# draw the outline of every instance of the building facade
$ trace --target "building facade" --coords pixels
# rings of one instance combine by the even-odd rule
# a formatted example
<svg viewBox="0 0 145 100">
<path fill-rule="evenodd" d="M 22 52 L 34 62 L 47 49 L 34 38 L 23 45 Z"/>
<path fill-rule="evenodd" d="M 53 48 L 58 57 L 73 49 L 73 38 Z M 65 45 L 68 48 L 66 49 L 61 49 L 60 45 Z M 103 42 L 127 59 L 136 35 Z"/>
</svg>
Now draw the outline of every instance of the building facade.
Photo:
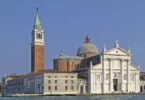
<svg viewBox="0 0 145 100">
<path fill-rule="evenodd" d="M 127 51 L 119 47 L 119 43 L 118 45 L 117 41 L 115 47 L 107 51 L 105 47 L 104 50 L 100 55 L 100 63 L 99 63 L 96 65 L 92 65 L 92 61 L 89 68 L 88 69 L 88 83 L 89 87 L 88 89 L 89 93 L 104 93 L 121 92 L 128 92 L 126 93 L 132 92 L 136 93 L 140 92 L 140 77 L 139 79 L 140 73 L 140 69 L 139 67 L 132 64 L 131 61 L 131 56 L 130 49 Z"/>
<path fill-rule="evenodd" d="M 71 95 L 76 95 L 82 93 L 86 93 L 86 80 L 84 79 L 78 78 L 78 74 L 74 72 L 58 72 L 47 70 L 44 71 L 31 73 L 30 73 L 26 75 L 13 79 L 7 81 L 7 83 L 5 83 L 5 87 L 2 88 L 6 91 L 3 91 L 3 96 L 10 96 L 22 94 L 24 95 L 27 94 L 31 94 L 52 95 L 67 95 L 67 94 Z M 2 79 L 6 79 L 5 80 L 9 77 L 6 77 Z"/>
</svg>

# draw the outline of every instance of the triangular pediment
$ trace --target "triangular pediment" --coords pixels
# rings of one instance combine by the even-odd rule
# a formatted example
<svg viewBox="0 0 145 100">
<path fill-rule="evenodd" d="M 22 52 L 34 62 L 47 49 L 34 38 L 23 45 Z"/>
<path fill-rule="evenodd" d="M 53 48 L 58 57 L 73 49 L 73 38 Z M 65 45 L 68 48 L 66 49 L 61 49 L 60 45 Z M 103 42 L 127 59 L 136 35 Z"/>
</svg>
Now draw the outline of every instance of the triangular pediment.
<svg viewBox="0 0 145 100">
<path fill-rule="evenodd" d="M 104 52 L 104 54 L 117 55 L 125 55 L 123 56 L 127 55 L 125 56 L 130 55 L 132 55 L 125 50 L 119 47 L 114 47 L 116 48 L 113 48 Z"/>
</svg>

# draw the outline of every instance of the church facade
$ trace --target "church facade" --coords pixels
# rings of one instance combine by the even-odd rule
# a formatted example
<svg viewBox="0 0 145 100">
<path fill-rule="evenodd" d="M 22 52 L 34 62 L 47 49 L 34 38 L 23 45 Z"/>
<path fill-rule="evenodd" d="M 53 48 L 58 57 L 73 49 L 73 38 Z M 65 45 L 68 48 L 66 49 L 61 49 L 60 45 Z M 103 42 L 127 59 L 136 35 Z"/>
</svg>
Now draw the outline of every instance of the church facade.
<svg viewBox="0 0 145 100">
<path fill-rule="evenodd" d="M 118 46 L 120 45 L 116 42 L 116 43 L 115 47 L 109 50 L 106 50 L 105 46 L 104 49 L 102 53 L 98 55 L 100 56 L 100 61 L 98 64 L 94 65 L 93 66 L 91 61 L 90 63 L 90 67 L 88 69 L 88 84 L 89 88 L 88 89 L 89 93 L 103 93 L 122 92 L 126 93 L 131 92 L 138 93 L 140 90 L 140 86 L 139 84 L 140 80 L 139 78 L 140 70 L 139 66 L 136 66 L 131 63 L 131 58 L 130 47 L 127 52 L 126 50 L 125 50 Z"/>
</svg>

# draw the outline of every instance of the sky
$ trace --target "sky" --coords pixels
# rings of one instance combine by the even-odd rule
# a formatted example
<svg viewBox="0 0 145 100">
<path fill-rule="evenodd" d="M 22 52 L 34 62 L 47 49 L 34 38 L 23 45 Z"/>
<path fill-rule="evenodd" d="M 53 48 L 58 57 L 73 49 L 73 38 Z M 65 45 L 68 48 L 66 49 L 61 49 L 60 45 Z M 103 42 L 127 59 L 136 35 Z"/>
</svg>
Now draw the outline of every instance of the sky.
<svg viewBox="0 0 145 100">
<path fill-rule="evenodd" d="M 130 45 L 132 56 L 132 64 L 136 65 L 140 65 L 142 71 L 145 71 L 145 0 L 1 0 L 0 3 L 0 77 L 14 73 L 21 74 L 26 74 L 30 72 L 31 68 L 31 34 L 34 22 L 37 6 L 39 9 L 39 13 L 45 36 L 45 69 L 53 68 L 53 59 L 58 57 L 60 51 L 62 50 L 65 55 L 76 55 L 77 50 L 79 46 L 83 43 L 87 34 L 91 37 L 91 42 L 95 44 L 100 52 L 102 51 L 104 43 L 107 49 L 114 48 L 115 40 L 119 40 L 119 46 L 127 50 Z"/>
</svg>

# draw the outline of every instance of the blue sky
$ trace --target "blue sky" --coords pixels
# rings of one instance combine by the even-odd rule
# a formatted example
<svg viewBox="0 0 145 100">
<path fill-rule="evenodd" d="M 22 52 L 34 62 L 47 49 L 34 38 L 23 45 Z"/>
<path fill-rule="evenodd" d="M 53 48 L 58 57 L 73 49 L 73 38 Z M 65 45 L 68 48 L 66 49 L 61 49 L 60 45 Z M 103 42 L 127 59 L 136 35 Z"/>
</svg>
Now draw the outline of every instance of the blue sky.
<svg viewBox="0 0 145 100">
<path fill-rule="evenodd" d="M 31 33 L 34 22 L 36 11 L 36 7 L 39 7 L 39 12 L 41 20 L 45 33 L 45 68 L 53 68 L 53 61 L 52 63 L 53 58 L 58 57 L 59 52 L 62 50 L 64 54 L 69 55 L 75 55 L 79 46 L 83 43 L 85 38 L 87 34 L 91 36 L 91 42 L 95 44 L 98 48 L 100 53 L 105 43 L 108 50 L 113 47 L 117 38 L 119 41 L 119 45 L 125 49 L 129 46 L 131 47 L 132 57 L 132 63 L 136 65 L 139 64 L 142 70 L 145 70 L 145 9 L 145 0 L 1 0 L 0 5 L 0 47 L 1 45 L 0 54 L 0 76 L 4 75 L 8 75 L 11 73 L 25 74 L 30 72 L 31 62 L 30 63 L 31 55 L 31 50 L 30 46 L 31 38 Z"/>
</svg>

